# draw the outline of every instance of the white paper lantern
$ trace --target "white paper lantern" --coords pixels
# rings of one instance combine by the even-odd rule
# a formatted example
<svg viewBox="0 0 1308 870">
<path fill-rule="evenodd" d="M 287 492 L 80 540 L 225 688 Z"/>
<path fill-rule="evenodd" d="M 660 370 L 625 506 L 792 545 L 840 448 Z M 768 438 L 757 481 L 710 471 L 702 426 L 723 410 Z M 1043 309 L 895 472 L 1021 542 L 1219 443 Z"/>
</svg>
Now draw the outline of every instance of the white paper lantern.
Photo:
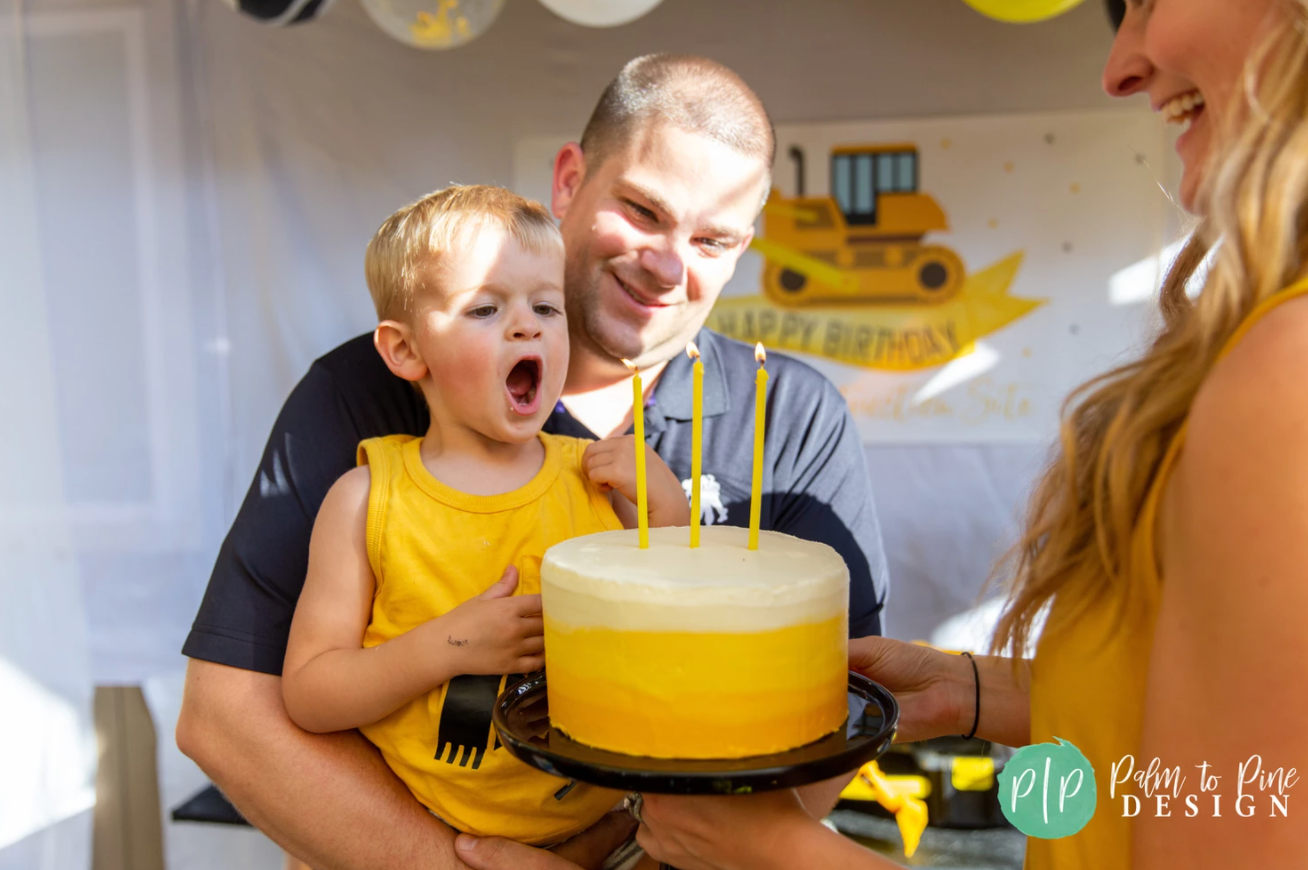
<svg viewBox="0 0 1308 870">
<path fill-rule="evenodd" d="M 444 50 L 458 47 L 478 37 L 491 26 L 504 6 L 505 0 L 361 0 L 363 7 L 375 23 L 390 36 L 411 46 L 431 50 Z"/>
<path fill-rule="evenodd" d="M 611 27 L 626 24 L 643 16 L 659 4 L 663 0 L 539 0 L 543 5 L 562 18 L 576 24 L 592 27 Z"/>
</svg>

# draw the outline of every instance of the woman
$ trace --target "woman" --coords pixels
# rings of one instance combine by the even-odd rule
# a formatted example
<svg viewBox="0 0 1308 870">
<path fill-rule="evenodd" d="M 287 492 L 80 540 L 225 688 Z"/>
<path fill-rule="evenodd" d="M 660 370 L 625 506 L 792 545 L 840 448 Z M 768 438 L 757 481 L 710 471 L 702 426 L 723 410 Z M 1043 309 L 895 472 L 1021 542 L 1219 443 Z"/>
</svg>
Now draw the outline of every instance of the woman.
<svg viewBox="0 0 1308 870">
<path fill-rule="evenodd" d="M 1082 386 L 1069 401 L 1057 457 L 1034 493 L 1024 537 L 1017 550 L 1011 599 L 997 629 L 996 650 L 1027 649 L 1037 614 L 1050 609 L 1033 661 L 978 656 L 979 710 L 968 660 L 877 637 L 851 643 L 852 666 L 891 688 L 903 705 L 899 739 L 909 741 L 975 729 L 982 738 L 1014 746 L 1063 738 L 1077 745 L 1096 769 L 1099 800 L 1095 816 L 1078 835 L 1058 840 L 1029 839 L 1027 868 L 1065 870 L 1308 866 L 1308 839 L 1285 817 L 1274 817 L 1257 783 L 1237 784 L 1237 766 L 1258 753 L 1265 768 L 1308 768 L 1308 491 L 1308 84 L 1308 0 L 1130 0 L 1105 71 L 1104 86 L 1113 96 L 1147 95 L 1154 109 L 1191 125 L 1176 145 L 1185 168 L 1179 198 L 1203 220 L 1162 289 L 1163 332 L 1143 358 Z M 684 870 L 718 870 L 811 867 L 894 868 L 809 818 L 793 791 L 746 798 L 677 798 L 646 795 L 638 840 L 653 855 Z M 1180 799 L 1164 808 L 1148 797 L 1136 818 L 1124 818 L 1121 794 L 1109 800 L 1111 765 L 1130 754 L 1139 768 L 1155 757 L 1187 778 L 1180 792 L 1200 794 L 1200 764 L 1222 778 L 1202 796 L 1197 819 L 1187 819 Z M 511 854 L 502 843 L 481 843 L 464 859 L 477 868 L 490 853 Z M 1185 288 L 1211 253 L 1201 294 L 1191 302 Z M 1252 816 L 1235 812 L 1236 791 L 1254 794 Z M 1218 816 L 1210 808 L 1212 794 L 1222 794 Z"/>
</svg>

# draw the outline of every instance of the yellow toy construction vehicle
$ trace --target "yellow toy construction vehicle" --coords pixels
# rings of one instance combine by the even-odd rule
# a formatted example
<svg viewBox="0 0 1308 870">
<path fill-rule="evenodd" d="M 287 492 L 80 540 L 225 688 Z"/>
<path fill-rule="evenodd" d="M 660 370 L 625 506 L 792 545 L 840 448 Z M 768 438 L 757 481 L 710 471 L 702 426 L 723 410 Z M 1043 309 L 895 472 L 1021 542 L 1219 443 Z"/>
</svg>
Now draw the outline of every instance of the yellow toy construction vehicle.
<svg viewBox="0 0 1308 870">
<path fill-rule="evenodd" d="M 947 247 L 921 244 L 926 232 L 948 230 L 946 214 L 931 196 L 918 192 L 918 151 L 913 144 L 836 147 L 831 153 L 830 181 L 831 197 L 804 196 L 804 153 L 795 146 L 789 152 L 797 171 L 796 198 L 784 199 L 774 189 L 764 209 L 764 233 L 751 244 L 768 260 L 763 277 L 764 291 L 773 302 L 785 306 L 880 304 L 940 304 L 957 294 L 965 278 L 965 265 L 959 256 Z"/>
<path fill-rule="evenodd" d="M 929 780 L 919 775 L 886 776 L 875 760 L 864 765 L 856 778 L 842 791 L 841 799 L 855 801 L 875 801 L 895 818 L 902 837 L 904 855 L 912 858 L 928 823 L 928 809 L 924 799 L 932 792 Z"/>
</svg>

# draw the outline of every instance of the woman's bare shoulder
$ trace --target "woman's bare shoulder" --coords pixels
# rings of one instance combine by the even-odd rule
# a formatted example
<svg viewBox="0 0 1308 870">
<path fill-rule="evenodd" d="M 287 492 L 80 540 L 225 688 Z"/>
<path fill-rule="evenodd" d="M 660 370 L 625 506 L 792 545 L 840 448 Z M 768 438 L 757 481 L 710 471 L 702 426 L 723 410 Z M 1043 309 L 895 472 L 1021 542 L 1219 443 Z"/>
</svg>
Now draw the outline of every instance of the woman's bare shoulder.
<svg viewBox="0 0 1308 870">
<path fill-rule="evenodd" d="M 1287 435 L 1299 443 L 1286 443 L 1279 446 L 1304 448 L 1308 442 L 1297 440 L 1308 434 L 1302 427 L 1308 424 L 1308 295 L 1283 303 L 1264 315 L 1212 370 L 1195 399 L 1190 416 L 1186 451 L 1213 446 L 1219 449 L 1273 447 Z M 1297 449 L 1304 457 L 1308 462 L 1308 450 Z"/>
</svg>

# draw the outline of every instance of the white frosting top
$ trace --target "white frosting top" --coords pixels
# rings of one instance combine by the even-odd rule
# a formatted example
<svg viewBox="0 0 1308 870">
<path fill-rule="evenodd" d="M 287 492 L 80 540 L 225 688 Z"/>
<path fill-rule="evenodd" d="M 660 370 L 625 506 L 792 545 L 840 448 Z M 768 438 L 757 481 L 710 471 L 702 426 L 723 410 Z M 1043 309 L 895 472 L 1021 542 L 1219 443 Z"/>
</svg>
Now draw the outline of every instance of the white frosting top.
<svg viewBox="0 0 1308 870">
<path fill-rule="evenodd" d="M 553 546 L 545 554 L 541 571 L 543 607 L 547 618 L 559 626 L 615 628 L 625 630 L 749 632 L 819 621 L 847 615 L 849 574 L 843 559 L 831 547 L 775 532 L 761 531 L 758 550 L 749 551 L 747 529 L 725 526 L 702 527 L 700 548 L 690 549 L 688 528 L 650 528 L 650 548 L 641 551 L 636 530 L 609 531 L 575 538 Z"/>
</svg>

